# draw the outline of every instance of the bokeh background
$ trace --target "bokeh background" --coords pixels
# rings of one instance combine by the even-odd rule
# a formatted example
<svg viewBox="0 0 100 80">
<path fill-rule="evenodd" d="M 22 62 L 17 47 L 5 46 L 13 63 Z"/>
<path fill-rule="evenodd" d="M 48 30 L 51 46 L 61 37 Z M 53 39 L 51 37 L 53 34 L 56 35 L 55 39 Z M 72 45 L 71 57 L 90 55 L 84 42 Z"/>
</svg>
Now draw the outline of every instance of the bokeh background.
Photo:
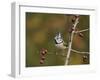
<svg viewBox="0 0 100 80">
<path fill-rule="evenodd" d="M 49 66 L 53 66 L 64 65 L 66 57 L 67 51 L 67 49 L 63 51 L 58 49 L 55 47 L 55 43 L 54 38 L 57 32 L 61 32 L 63 38 L 65 43 L 68 44 L 69 40 L 69 29 L 72 24 L 72 19 L 73 15 L 71 14 L 60 14 L 42 13 L 36 13 L 26 12 L 26 67 Z M 87 32 L 82 32 L 83 36 L 84 37 L 81 37 L 77 34 L 74 35 L 73 41 L 72 48 L 76 50 L 85 52 L 89 52 L 89 31 L 85 31 Z M 89 56 L 91 55 L 85 54 L 80 54 L 72 52 L 71 53 L 69 63 L 69 65 L 76 65 L 89 64 Z M 89 29 L 89 15 L 80 15 L 79 20 L 79 22 L 76 28 L 78 30 Z M 47 54 L 45 55 L 45 59 L 43 64 L 40 64 L 40 50 L 43 48 L 47 50 Z M 86 56 L 87 56 L 87 58 L 85 62 L 83 61 L 83 57 Z M 65 55 L 62 55 L 63 54 Z"/>
</svg>

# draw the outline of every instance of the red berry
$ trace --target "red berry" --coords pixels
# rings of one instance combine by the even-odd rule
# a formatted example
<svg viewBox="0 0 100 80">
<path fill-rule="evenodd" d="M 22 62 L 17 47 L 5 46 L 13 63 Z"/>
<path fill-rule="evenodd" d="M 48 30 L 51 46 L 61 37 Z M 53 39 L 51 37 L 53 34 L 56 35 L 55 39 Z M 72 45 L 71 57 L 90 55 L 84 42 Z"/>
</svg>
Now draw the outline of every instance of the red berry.
<svg viewBox="0 0 100 80">
<path fill-rule="evenodd" d="M 44 55 L 46 54 L 45 51 L 42 51 L 41 54 Z"/>
<path fill-rule="evenodd" d="M 88 57 L 87 56 L 83 56 L 83 62 L 87 62 Z"/>
<path fill-rule="evenodd" d="M 41 51 L 45 51 L 44 47 L 43 49 L 42 47 Z"/>
<path fill-rule="evenodd" d="M 79 36 L 81 37 L 85 36 L 81 33 L 79 33 Z"/>
<path fill-rule="evenodd" d="M 74 14 L 75 18 L 79 18 L 79 15 L 75 15 Z"/>
<path fill-rule="evenodd" d="M 75 23 L 75 19 L 72 19 L 72 23 Z"/>
<path fill-rule="evenodd" d="M 45 50 L 45 53 L 47 53 L 47 50 Z"/>
<path fill-rule="evenodd" d="M 70 32 L 74 31 L 73 27 L 69 29 L 69 33 L 72 33 Z"/>
<path fill-rule="evenodd" d="M 42 55 L 41 60 L 45 60 L 45 56 L 43 56 Z"/>
<path fill-rule="evenodd" d="M 73 25 L 75 22 L 76 18 L 77 17 L 73 16 L 72 21 Z"/>
<path fill-rule="evenodd" d="M 87 56 L 83 56 L 84 60 L 85 59 L 89 58 Z"/>
<path fill-rule="evenodd" d="M 40 64 L 43 64 L 45 62 L 42 60 L 40 60 Z"/>
</svg>

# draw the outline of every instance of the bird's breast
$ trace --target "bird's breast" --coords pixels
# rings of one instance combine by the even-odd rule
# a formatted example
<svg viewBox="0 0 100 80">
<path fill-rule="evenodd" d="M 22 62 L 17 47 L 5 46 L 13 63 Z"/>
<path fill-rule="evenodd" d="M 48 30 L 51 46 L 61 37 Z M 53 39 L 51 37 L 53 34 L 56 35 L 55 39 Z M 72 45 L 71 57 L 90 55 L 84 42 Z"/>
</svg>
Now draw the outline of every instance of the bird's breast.
<svg viewBox="0 0 100 80">
<path fill-rule="evenodd" d="M 62 45 L 64 44 L 62 43 L 58 44 L 55 44 L 56 47 L 60 49 L 66 49 L 66 46 Z"/>
</svg>

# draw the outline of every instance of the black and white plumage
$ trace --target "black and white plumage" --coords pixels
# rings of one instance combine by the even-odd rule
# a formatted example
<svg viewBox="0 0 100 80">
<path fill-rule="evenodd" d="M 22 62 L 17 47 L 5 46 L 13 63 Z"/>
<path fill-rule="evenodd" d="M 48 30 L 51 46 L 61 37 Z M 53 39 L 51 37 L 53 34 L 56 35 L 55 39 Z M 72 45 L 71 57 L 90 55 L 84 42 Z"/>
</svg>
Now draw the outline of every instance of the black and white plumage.
<svg viewBox="0 0 100 80">
<path fill-rule="evenodd" d="M 55 39 L 55 46 L 59 49 L 63 49 L 61 50 L 66 49 L 66 46 L 64 45 L 64 41 L 63 40 L 60 32 L 55 36 L 54 41 Z"/>
</svg>

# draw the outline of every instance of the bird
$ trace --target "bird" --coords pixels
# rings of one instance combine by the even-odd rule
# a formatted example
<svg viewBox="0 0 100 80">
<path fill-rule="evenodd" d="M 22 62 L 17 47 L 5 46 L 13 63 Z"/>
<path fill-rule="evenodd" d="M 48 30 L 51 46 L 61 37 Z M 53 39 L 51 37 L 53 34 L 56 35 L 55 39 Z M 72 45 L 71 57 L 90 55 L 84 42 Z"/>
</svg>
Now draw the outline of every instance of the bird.
<svg viewBox="0 0 100 80">
<path fill-rule="evenodd" d="M 56 48 L 63 50 L 67 48 L 66 45 L 66 43 L 64 42 L 60 32 L 57 33 L 59 34 L 56 34 L 55 38 L 54 36 L 55 44 Z"/>
</svg>

